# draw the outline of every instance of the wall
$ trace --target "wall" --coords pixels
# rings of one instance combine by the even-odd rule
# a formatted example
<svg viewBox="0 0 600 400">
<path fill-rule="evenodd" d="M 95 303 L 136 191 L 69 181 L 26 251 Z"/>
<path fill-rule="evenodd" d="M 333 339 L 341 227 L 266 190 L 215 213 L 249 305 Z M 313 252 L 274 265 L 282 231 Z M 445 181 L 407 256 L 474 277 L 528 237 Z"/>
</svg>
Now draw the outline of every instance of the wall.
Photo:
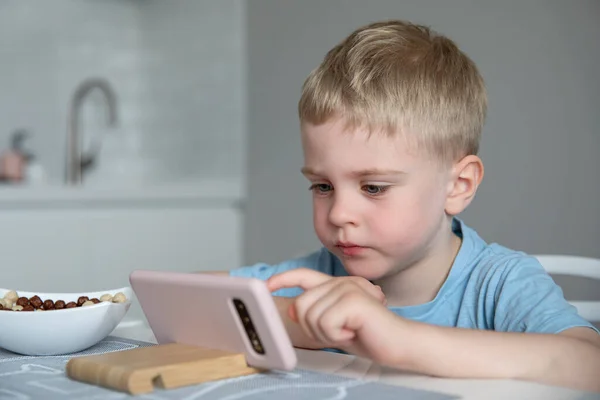
<svg viewBox="0 0 600 400">
<path fill-rule="evenodd" d="M 247 223 L 245 229 L 245 263 L 276 262 L 314 249 L 318 244 L 312 229 L 310 196 L 307 183 L 299 172 L 302 162 L 296 108 L 302 84 L 311 69 L 318 65 L 327 51 L 358 26 L 380 19 L 401 18 L 427 24 L 453 38 L 478 64 L 487 82 L 490 95 L 489 120 L 484 132 L 481 155 L 486 166 L 486 176 L 475 201 L 462 217 L 487 240 L 534 253 L 563 253 L 600 257 L 600 188 L 598 151 L 600 147 L 600 81 L 596 78 L 600 56 L 599 36 L 600 3 L 594 0 L 571 3 L 552 1 L 507 2 L 459 0 L 450 2 L 430 1 L 411 2 L 346 0 L 281 2 L 264 0 L 253 0 L 248 10 L 248 69 L 249 139 Z"/>
<path fill-rule="evenodd" d="M 246 149 L 245 114 L 246 73 L 245 62 L 245 3 L 241 0 L 213 1 L 179 0 L 175 2 L 159 0 L 138 0 L 137 4 L 141 12 L 141 36 L 142 60 L 139 71 L 148 78 L 139 100 L 140 108 L 144 113 L 139 120 L 140 126 L 147 138 L 144 142 L 143 153 L 150 159 L 166 160 L 166 168 L 157 168 L 168 173 L 160 177 L 164 180 L 193 180 L 195 176 L 234 178 L 242 185 L 245 172 Z"/>
<path fill-rule="evenodd" d="M 244 147 L 244 103 L 245 83 L 244 42 L 244 2 L 233 0 L 215 2 L 139 0 L 53 0 L 3 0 L 0 5 L 0 149 L 7 148 L 9 135 L 17 128 L 27 128 L 34 136 L 27 144 L 44 166 L 53 184 L 63 184 L 67 115 L 71 95 L 76 86 L 86 77 L 99 76 L 107 78 L 117 92 L 119 124 L 115 130 L 105 128 L 101 98 L 95 92 L 82 109 L 82 128 L 86 147 L 93 136 L 102 135 L 104 141 L 98 169 L 86 179 L 87 186 L 151 185 L 169 182 L 195 182 L 216 175 L 243 185 Z"/>
</svg>

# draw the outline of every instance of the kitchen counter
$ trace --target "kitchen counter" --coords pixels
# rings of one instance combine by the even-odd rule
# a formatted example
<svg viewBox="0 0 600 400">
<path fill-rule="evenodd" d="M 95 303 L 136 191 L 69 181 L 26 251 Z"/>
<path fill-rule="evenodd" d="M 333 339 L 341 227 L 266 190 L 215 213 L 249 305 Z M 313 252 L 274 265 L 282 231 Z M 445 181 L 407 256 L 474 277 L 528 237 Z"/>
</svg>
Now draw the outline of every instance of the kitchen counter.
<svg viewBox="0 0 600 400">
<path fill-rule="evenodd" d="M 90 187 L 82 186 L 77 187 L 69 186 L 0 186 L 0 208 L 7 209 L 60 208 L 64 208 L 127 204 L 132 203 L 154 204 L 169 203 L 189 203 L 195 205 L 241 207 L 244 197 L 244 188 L 240 182 L 223 180 L 204 180 L 196 182 L 143 186 L 117 186 L 113 187 L 95 186 Z"/>
</svg>

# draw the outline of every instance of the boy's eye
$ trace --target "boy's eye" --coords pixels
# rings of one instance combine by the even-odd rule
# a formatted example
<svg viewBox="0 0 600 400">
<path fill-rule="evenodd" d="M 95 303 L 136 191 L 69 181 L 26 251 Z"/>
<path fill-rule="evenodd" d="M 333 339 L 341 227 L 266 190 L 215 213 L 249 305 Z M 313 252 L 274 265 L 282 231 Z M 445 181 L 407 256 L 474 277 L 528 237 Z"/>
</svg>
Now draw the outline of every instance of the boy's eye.
<svg viewBox="0 0 600 400">
<path fill-rule="evenodd" d="M 309 190 L 314 191 L 321 193 L 325 193 L 330 191 L 332 190 L 332 186 L 329 184 L 321 183 L 317 183 L 310 186 Z"/>
<path fill-rule="evenodd" d="M 371 184 L 369 185 L 365 185 L 361 188 L 368 194 L 371 195 L 379 195 L 385 192 L 389 187 L 390 186 L 375 185 Z"/>
</svg>

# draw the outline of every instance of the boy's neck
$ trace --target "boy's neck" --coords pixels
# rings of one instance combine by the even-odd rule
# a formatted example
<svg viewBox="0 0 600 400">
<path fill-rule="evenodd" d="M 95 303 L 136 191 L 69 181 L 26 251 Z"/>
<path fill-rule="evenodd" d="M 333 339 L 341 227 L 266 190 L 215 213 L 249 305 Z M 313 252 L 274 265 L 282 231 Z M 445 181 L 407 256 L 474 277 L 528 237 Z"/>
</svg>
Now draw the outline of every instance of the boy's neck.
<svg viewBox="0 0 600 400">
<path fill-rule="evenodd" d="M 379 280 L 373 283 L 380 285 L 386 297 L 388 307 L 399 307 L 423 304 L 433 300 L 446 280 L 462 242 L 451 230 L 448 235 L 438 238 L 439 242 L 435 249 L 416 263 L 394 275 Z"/>
</svg>

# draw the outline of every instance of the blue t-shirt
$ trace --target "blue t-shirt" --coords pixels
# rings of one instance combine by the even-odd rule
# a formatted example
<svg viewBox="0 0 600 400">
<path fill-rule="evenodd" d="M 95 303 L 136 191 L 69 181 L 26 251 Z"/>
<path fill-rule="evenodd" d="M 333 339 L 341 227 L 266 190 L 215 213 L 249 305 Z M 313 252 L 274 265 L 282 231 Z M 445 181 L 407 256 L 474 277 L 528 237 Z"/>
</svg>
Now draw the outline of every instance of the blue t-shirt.
<svg viewBox="0 0 600 400">
<path fill-rule="evenodd" d="M 537 259 L 522 252 L 515 251 L 496 244 L 488 244 L 472 229 L 467 226 L 457 217 L 453 222 L 453 232 L 463 240 L 447 279 L 433 300 L 424 304 L 402 307 L 389 307 L 396 315 L 417 321 L 442 326 L 513 332 L 558 333 L 571 327 L 589 327 L 600 333 L 592 324 L 578 315 L 576 308 L 566 301 L 561 289 L 544 269 Z M 348 276 L 339 258 L 324 248 L 307 256 L 290 260 L 275 265 L 257 264 L 232 270 L 229 275 L 255 278 L 266 280 L 274 274 L 301 267 L 309 268 L 334 276 Z M 294 297 L 302 293 L 300 287 L 278 290 L 274 295 Z"/>
</svg>

